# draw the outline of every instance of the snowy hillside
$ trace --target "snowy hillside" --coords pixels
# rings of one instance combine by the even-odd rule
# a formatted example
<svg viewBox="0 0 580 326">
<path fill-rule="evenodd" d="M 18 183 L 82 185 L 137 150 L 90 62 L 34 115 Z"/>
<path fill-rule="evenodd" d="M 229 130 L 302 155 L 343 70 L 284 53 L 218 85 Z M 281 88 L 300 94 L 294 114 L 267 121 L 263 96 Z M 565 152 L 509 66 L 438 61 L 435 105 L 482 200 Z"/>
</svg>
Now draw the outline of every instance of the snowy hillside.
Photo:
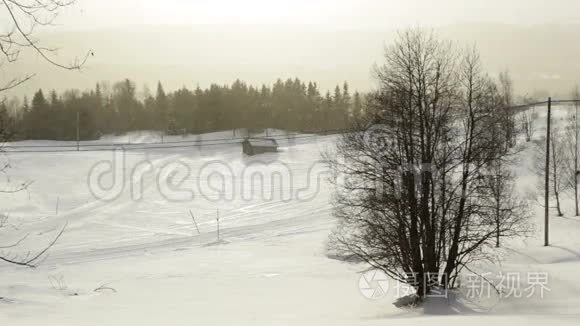
<svg viewBox="0 0 580 326">
<path fill-rule="evenodd" d="M 8 245 L 29 234 L 17 247 L 3 249 L 8 253 L 23 256 L 46 243 L 66 224 L 66 231 L 36 270 L 0 264 L 0 321 L 7 325 L 387 325 L 455 324 L 486 325 L 509 325 L 524 321 L 532 325 L 558 324 L 577 325 L 580 314 L 580 286 L 577 275 L 580 268 L 580 218 L 572 217 L 571 198 L 565 196 L 566 217 L 552 217 L 552 248 L 542 248 L 543 207 L 534 206 L 535 236 L 512 244 L 510 249 L 501 249 L 502 264 L 479 263 L 476 271 L 494 276 L 504 273 L 542 272 L 550 275 L 545 296 L 499 298 L 496 293 L 483 300 L 469 300 L 463 289 L 447 298 L 429 300 L 423 308 L 401 310 L 392 305 L 396 297 L 395 282 L 390 282 L 390 291 L 379 300 L 368 300 L 361 294 L 359 278 L 366 266 L 349 264 L 328 258 L 325 253 L 326 240 L 334 225 L 330 203 L 332 191 L 324 180 L 326 172 L 320 153 L 333 145 L 336 136 L 297 136 L 289 139 L 278 134 L 279 153 L 247 157 L 242 155 L 241 146 L 230 131 L 195 137 L 164 137 L 165 147 L 174 142 L 175 149 L 152 145 L 137 147 L 128 143 L 157 143 L 160 136 L 145 133 L 82 143 L 78 153 L 74 144 L 43 141 L 9 144 L 19 149 L 8 149 L 5 159 L 11 166 L 5 184 L 12 186 L 32 181 L 26 191 L 0 195 L 1 210 L 9 215 L 9 224 L 2 229 L 2 244 Z M 523 150 L 516 169 L 523 194 L 536 189 L 536 179 L 531 173 L 534 148 Z M 73 152 L 33 152 L 34 146 L 64 146 L 72 146 Z M 126 153 L 106 151 L 108 143 L 125 143 Z M 545 114 L 539 107 L 537 138 L 541 136 Z M 557 125 L 565 114 L 559 109 L 554 118 Z M 188 146 L 177 146 L 189 140 Z"/>
</svg>

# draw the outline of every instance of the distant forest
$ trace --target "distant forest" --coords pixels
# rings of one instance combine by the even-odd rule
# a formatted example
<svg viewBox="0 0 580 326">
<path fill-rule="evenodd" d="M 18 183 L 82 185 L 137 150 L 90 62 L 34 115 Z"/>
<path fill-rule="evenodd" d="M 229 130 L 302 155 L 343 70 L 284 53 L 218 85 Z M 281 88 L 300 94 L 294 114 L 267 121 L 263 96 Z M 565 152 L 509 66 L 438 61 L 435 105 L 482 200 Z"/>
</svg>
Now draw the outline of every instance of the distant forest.
<svg viewBox="0 0 580 326">
<path fill-rule="evenodd" d="M 159 82 L 155 94 L 137 95 L 135 83 L 127 79 L 108 87 L 98 83 L 94 89 L 86 91 L 70 90 L 61 94 L 39 90 L 34 94 L 30 102 L 25 96 L 23 102 L 5 101 L 0 104 L 0 121 L 8 134 L 3 139 L 20 140 L 75 140 L 77 136 L 77 116 L 81 140 L 97 139 L 103 134 L 118 134 L 140 130 L 155 130 L 171 134 L 197 134 L 231 129 L 246 128 L 251 131 L 260 131 L 267 128 L 274 128 L 299 132 L 314 132 L 347 128 L 351 120 L 362 114 L 364 98 L 357 92 L 351 94 L 348 83 L 336 87 L 333 93 L 329 92 L 322 94 L 315 82 L 305 83 L 298 79 L 278 80 L 271 86 L 253 87 L 238 79 L 231 85 L 222 86 L 215 84 L 206 89 L 199 88 L 192 90 L 185 88 L 167 93 Z"/>
</svg>

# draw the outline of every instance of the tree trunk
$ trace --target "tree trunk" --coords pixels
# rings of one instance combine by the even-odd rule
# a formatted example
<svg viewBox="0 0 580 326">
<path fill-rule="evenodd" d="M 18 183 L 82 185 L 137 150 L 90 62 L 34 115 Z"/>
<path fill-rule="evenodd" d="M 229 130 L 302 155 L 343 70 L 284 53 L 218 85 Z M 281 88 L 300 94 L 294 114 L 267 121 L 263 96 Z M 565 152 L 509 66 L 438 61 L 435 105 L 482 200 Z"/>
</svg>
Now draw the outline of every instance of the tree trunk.
<svg viewBox="0 0 580 326">
<path fill-rule="evenodd" d="M 499 201 L 496 204 L 496 248 L 500 248 L 500 239 L 501 235 L 500 224 L 500 218 L 501 220 L 500 213 L 501 213 L 500 208 Z M 499 200 L 499 198 L 495 198 L 497 199 Z"/>
<path fill-rule="evenodd" d="M 560 172 L 562 171 L 558 171 L 558 163 L 556 155 L 556 151 L 560 149 L 555 146 L 555 144 L 553 138 L 551 139 L 552 147 L 552 152 L 551 150 L 553 165 L 552 163 L 553 183 L 553 188 L 557 204 L 558 217 L 562 217 L 563 215 L 561 208 L 559 194 L 559 190 L 558 177 Z"/>
<path fill-rule="evenodd" d="M 561 208 L 559 194 L 558 192 L 555 192 L 555 194 L 557 205 L 558 216 L 560 217 L 564 216 L 564 215 L 561 210 Z"/>
<path fill-rule="evenodd" d="M 576 208 L 576 216 L 580 216 L 580 212 L 578 209 L 578 141 L 580 136 L 578 128 L 578 104 L 576 103 L 575 108 L 576 110 L 576 114 L 574 114 L 574 137 L 575 135 L 574 144 L 574 204 Z"/>
<path fill-rule="evenodd" d="M 411 254 L 413 271 L 419 283 L 417 286 L 417 293 L 420 297 L 424 297 L 427 292 L 423 285 L 424 269 L 423 269 L 419 230 L 419 219 L 417 209 L 417 200 L 415 190 L 415 181 L 413 173 L 407 171 L 404 178 L 407 190 L 407 203 L 409 207 L 410 216 L 409 239 L 411 246 Z"/>
<path fill-rule="evenodd" d="M 579 208 L 578 191 L 578 175 L 575 171 L 575 181 L 574 190 L 575 208 L 575 216 L 580 216 Z"/>
</svg>

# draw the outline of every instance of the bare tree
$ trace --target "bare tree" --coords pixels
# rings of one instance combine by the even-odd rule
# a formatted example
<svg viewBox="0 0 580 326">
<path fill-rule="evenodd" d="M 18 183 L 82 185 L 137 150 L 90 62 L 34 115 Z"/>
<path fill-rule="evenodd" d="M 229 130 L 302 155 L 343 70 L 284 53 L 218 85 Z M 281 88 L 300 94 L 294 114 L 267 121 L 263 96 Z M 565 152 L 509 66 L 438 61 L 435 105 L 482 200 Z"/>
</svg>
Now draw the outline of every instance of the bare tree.
<svg viewBox="0 0 580 326">
<path fill-rule="evenodd" d="M 496 226 L 496 248 L 500 247 L 501 238 L 506 237 L 512 237 L 530 232 L 531 228 L 527 218 L 530 215 L 528 202 L 516 195 L 515 182 L 515 177 L 502 159 L 499 159 L 487 165 L 488 173 L 484 178 L 483 187 L 487 194 L 483 197 L 485 205 L 489 205 L 489 223 L 494 223 Z"/>
<path fill-rule="evenodd" d="M 579 152 L 580 140 L 580 126 L 578 120 L 579 103 L 574 101 L 574 112 L 568 114 L 567 120 L 565 144 L 567 155 L 567 166 L 566 171 L 568 183 L 568 186 L 574 190 L 575 212 L 575 216 L 580 216 L 579 203 L 579 197 L 578 199 L 579 192 L 578 179 L 580 172 Z M 572 99 L 576 101 L 580 101 L 580 90 L 577 85 L 572 92 Z"/>
<path fill-rule="evenodd" d="M 569 157 L 565 141 L 563 138 L 564 134 L 555 127 L 552 131 L 552 135 L 550 138 L 550 154 L 551 163 L 549 172 L 551 184 L 552 192 L 556 202 L 556 208 L 559 216 L 565 216 L 564 215 L 561 205 L 561 197 L 565 190 L 569 189 L 571 184 L 568 180 L 568 176 L 566 172 L 568 169 Z M 546 141 L 544 137 L 536 143 L 537 151 L 536 153 L 537 157 L 535 167 L 536 173 L 541 181 L 545 179 L 545 166 L 542 162 L 546 155 Z"/>
<path fill-rule="evenodd" d="M 499 94 L 504 108 L 502 120 L 502 133 L 504 133 L 506 150 L 514 147 L 516 143 L 517 131 L 515 117 L 514 113 L 509 108 L 514 105 L 514 96 L 513 83 L 509 71 L 507 70 L 499 73 Z"/>
<path fill-rule="evenodd" d="M 536 110 L 533 106 L 523 111 L 519 115 L 520 122 L 521 124 L 521 128 L 526 139 L 526 142 L 530 142 L 532 140 L 535 133 L 535 122 L 538 118 L 538 114 Z M 524 99 L 524 103 L 533 103 L 528 99 Z"/>
<path fill-rule="evenodd" d="M 24 235 L 12 244 L 6 245 L 0 247 L 0 261 L 16 265 L 29 267 L 33 268 L 38 266 L 46 257 L 47 252 L 54 246 L 64 233 L 68 224 L 65 224 L 49 243 L 35 253 L 30 251 L 26 252 L 26 254 L 16 254 L 9 251 L 16 248 L 29 238 L 29 234 Z M 4 215 L 6 218 L 0 226 L 0 229 L 6 227 L 7 225 L 7 215 Z"/>
<path fill-rule="evenodd" d="M 339 225 L 331 237 L 330 248 L 338 254 L 363 260 L 374 268 L 380 269 L 395 279 L 416 287 L 418 297 L 423 297 L 435 287 L 453 287 L 461 270 L 473 261 L 490 258 L 483 248 L 495 246 L 497 236 L 515 236 L 508 230 L 514 217 L 510 214 L 494 215 L 497 207 L 490 205 L 491 194 L 485 182 L 488 166 L 509 153 L 500 149 L 504 139 L 492 131 L 500 127 L 506 112 L 497 86 L 482 70 L 478 53 L 474 48 L 461 52 L 456 50 L 451 43 L 439 40 L 433 33 L 419 29 L 412 29 L 400 33 L 397 41 L 385 50 L 385 65 L 376 68 L 380 88 L 369 103 L 366 133 L 355 132 L 344 135 L 337 145 L 336 151 L 327 155 L 336 188 L 334 214 L 339 220 Z M 517 201 L 501 202 L 502 207 L 520 217 L 518 210 L 511 206 Z M 499 187 L 502 198 L 511 198 L 506 187 Z M 501 220 L 496 223 L 489 223 L 492 215 Z"/>
<path fill-rule="evenodd" d="M 0 70 L 7 64 L 12 64 L 18 61 L 22 52 L 26 50 L 32 51 L 49 64 L 67 70 L 78 70 L 83 66 L 92 52 L 90 51 L 81 59 L 75 59 L 71 64 L 63 64 L 57 61 L 55 57 L 56 49 L 42 45 L 36 36 L 38 27 L 52 25 L 62 9 L 74 4 L 75 0 L 0 0 L 0 12 L 8 23 L 8 29 L 0 32 Z M 47 252 L 57 241 L 62 235 L 66 227 L 66 224 L 56 235 L 51 242 L 35 254 L 29 252 L 25 255 L 19 255 L 6 252 L 19 246 L 29 235 L 25 235 L 17 241 L 9 245 L 0 247 L 0 260 L 9 263 L 23 266 L 34 267 L 41 261 Z M 0 93 L 17 87 L 34 77 L 34 74 L 28 74 L 24 76 L 12 78 L 6 81 L 0 87 Z M 2 114 L 0 124 L 0 142 L 4 143 L 12 139 L 12 135 L 8 115 Z M 13 193 L 22 191 L 27 189 L 30 183 L 25 182 L 14 187 L 0 190 L 3 193 Z M 6 163 L 0 169 L 0 173 L 6 175 L 6 171 L 10 168 L 10 164 Z M 6 227 L 8 215 L 5 215 L 0 228 Z"/>
<path fill-rule="evenodd" d="M 76 0 L 0 0 L 0 12 L 10 23 L 8 29 L 0 33 L 0 54 L 4 57 L 0 64 L 0 70 L 4 64 L 9 64 L 18 61 L 22 52 L 26 50 L 32 51 L 39 55 L 47 63 L 63 69 L 72 70 L 78 70 L 83 66 L 93 51 L 89 51 L 82 59 L 76 58 L 69 64 L 64 64 L 57 61 L 55 57 L 57 49 L 46 46 L 40 43 L 36 36 L 39 27 L 52 25 L 60 12 L 65 8 L 74 4 Z M 24 76 L 12 78 L 4 82 L 0 88 L 0 92 L 15 88 L 33 78 L 35 74 L 31 73 Z"/>
</svg>

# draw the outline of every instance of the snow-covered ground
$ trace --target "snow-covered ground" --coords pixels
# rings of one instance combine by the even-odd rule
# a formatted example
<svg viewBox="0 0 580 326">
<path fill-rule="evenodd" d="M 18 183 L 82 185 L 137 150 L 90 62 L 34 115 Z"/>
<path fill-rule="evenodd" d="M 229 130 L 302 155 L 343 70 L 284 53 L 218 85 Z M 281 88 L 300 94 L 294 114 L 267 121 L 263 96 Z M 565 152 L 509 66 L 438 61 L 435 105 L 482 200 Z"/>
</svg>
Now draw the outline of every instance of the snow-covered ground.
<svg viewBox="0 0 580 326">
<path fill-rule="evenodd" d="M 331 190 L 324 180 L 325 173 L 319 153 L 333 144 L 335 136 L 279 138 L 280 153 L 245 157 L 231 132 L 203 135 L 206 146 L 192 146 L 167 149 L 151 148 L 127 151 L 122 155 L 107 151 L 56 153 L 9 153 L 5 159 L 11 163 L 8 186 L 33 180 L 27 191 L 0 195 L 1 210 L 8 213 L 10 223 L 1 230 L 1 245 L 9 245 L 24 235 L 30 234 L 18 247 L 3 250 L 6 255 L 24 257 L 29 251 L 43 246 L 66 224 L 65 233 L 38 268 L 32 269 L 0 264 L 0 322 L 7 325 L 382 325 L 407 325 L 466 323 L 473 325 L 510 325 L 523 322 L 530 325 L 561 324 L 577 325 L 580 317 L 580 218 L 572 217 L 571 199 L 566 197 L 566 218 L 552 217 L 552 248 L 542 248 L 542 207 L 535 207 L 536 235 L 501 251 L 502 263 L 476 265 L 478 271 L 492 274 L 546 272 L 549 276 L 548 289 L 544 297 L 502 298 L 492 294 L 489 299 L 468 300 L 465 293 L 454 294 L 448 299 L 432 299 L 421 309 L 401 310 L 392 305 L 396 295 L 394 287 L 380 300 L 365 299 L 359 288 L 360 273 L 366 267 L 333 260 L 325 255 L 326 239 L 334 224 L 331 214 Z M 160 137 L 147 132 L 80 144 L 83 149 L 100 149 L 97 144 L 158 142 Z M 518 165 L 521 192 L 535 188 L 535 181 L 530 172 L 533 149 L 527 149 Z M 11 144 L 15 146 L 26 146 L 76 144 L 44 141 Z M 193 137 L 164 137 L 164 143 L 199 139 Z M 262 184 L 251 182 L 256 172 L 265 178 Z M 217 242 L 217 220 L 218 213 L 221 242 Z M 190 209 L 196 218 L 197 229 L 190 215 Z M 110 192 L 100 191 L 110 186 Z"/>
</svg>

